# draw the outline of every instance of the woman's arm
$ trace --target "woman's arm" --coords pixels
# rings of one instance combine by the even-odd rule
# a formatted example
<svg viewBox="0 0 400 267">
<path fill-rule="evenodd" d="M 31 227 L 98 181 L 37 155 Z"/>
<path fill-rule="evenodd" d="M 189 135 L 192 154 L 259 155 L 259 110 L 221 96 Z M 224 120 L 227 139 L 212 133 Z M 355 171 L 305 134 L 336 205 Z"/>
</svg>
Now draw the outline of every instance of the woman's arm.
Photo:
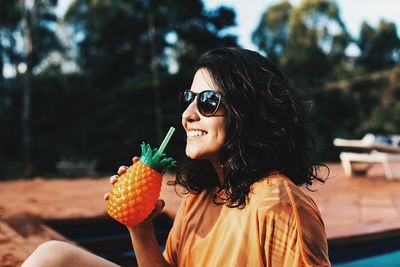
<svg viewBox="0 0 400 267">
<path fill-rule="evenodd" d="M 162 210 L 166 203 L 162 200 L 158 200 L 156 206 L 150 215 L 141 223 L 132 228 L 131 227 L 127 227 L 129 231 L 133 247 L 139 267 L 145 267 L 149 266 L 153 267 L 162 266 L 170 266 L 162 254 L 156 237 L 152 221 Z M 118 175 L 113 175 L 110 179 L 110 183 L 113 184 L 117 182 L 119 176 L 126 172 L 128 168 L 127 166 L 121 166 L 118 170 Z M 106 193 L 103 198 L 107 201 L 109 198 L 109 193 Z M 137 157 L 132 158 L 133 163 L 137 162 L 140 159 Z"/>
<path fill-rule="evenodd" d="M 158 215 L 161 211 L 165 205 L 163 200 L 159 200 L 156 207 L 148 219 L 133 228 L 128 228 L 131 238 L 133 247 L 136 255 L 137 261 L 139 266 L 143 267 L 152 266 L 170 266 L 162 254 L 158 243 L 156 238 L 154 229 L 152 221 L 154 217 Z"/>
</svg>

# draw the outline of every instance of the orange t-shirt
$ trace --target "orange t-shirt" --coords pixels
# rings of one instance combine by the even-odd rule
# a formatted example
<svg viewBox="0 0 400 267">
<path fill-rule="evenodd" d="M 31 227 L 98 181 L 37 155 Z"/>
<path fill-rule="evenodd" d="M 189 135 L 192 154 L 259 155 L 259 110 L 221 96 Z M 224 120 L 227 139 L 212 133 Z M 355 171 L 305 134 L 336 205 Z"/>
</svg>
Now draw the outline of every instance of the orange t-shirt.
<svg viewBox="0 0 400 267">
<path fill-rule="evenodd" d="M 243 209 L 220 206 L 213 204 L 211 195 L 204 192 L 198 195 L 190 194 L 184 198 L 178 211 L 167 241 L 164 256 L 172 266 L 205 266 L 210 267 L 219 266 L 330 266 L 328 255 L 327 241 L 323 222 L 315 202 L 288 179 L 281 175 L 273 175 L 253 185 L 247 204 Z"/>
</svg>

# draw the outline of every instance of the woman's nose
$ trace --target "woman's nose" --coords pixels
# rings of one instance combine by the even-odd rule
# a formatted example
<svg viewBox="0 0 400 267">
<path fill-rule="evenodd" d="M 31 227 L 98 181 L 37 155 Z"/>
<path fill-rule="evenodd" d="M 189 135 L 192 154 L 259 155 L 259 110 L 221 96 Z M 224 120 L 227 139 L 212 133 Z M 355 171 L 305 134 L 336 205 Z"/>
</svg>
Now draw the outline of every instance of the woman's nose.
<svg viewBox="0 0 400 267">
<path fill-rule="evenodd" d="M 191 121 L 197 120 L 200 118 L 196 103 L 196 98 L 186 109 L 183 113 L 182 115 L 182 119 L 184 120 Z"/>
</svg>

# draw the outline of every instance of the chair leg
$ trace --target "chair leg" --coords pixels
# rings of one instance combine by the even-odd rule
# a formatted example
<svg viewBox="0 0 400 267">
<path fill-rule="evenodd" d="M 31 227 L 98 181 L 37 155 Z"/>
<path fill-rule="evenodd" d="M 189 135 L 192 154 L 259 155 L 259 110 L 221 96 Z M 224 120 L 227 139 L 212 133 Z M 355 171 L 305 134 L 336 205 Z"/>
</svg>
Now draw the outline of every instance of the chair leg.
<svg viewBox="0 0 400 267">
<path fill-rule="evenodd" d="M 350 160 L 344 159 L 341 160 L 344 171 L 344 175 L 347 177 L 351 177 L 352 175 L 352 166 Z"/>
<path fill-rule="evenodd" d="M 390 180 L 393 180 L 394 178 L 392 170 L 390 166 L 390 164 L 388 160 L 384 160 L 381 162 L 385 173 L 386 178 Z"/>
</svg>

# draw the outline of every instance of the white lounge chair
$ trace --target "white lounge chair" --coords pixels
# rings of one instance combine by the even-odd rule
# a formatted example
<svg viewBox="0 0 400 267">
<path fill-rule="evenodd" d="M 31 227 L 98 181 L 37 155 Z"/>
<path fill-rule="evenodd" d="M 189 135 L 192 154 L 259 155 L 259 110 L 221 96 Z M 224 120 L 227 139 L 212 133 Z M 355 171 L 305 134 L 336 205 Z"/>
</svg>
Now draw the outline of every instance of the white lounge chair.
<svg viewBox="0 0 400 267">
<path fill-rule="evenodd" d="M 400 136 L 390 136 L 391 144 L 382 142 L 370 133 L 360 140 L 354 140 L 335 138 L 333 142 L 335 146 L 351 148 L 363 151 L 365 153 L 353 152 L 344 152 L 340 153 L 340 157 L 344 170 L 345 176 L 349 177 L 358 173 L 366 173 L 371 165 L 372 164 L 378 163 L 382 164 L 386 178 L 390 180 L 396 179 L 400 179 L 400 173 L 393 170 L 391 162 L 400 162 L 400 148 L 398 145 L 400 140 Z M 360 171 L 355 170 L 353 163 L 366 163 L 366 167 Z"/>
</svg>

